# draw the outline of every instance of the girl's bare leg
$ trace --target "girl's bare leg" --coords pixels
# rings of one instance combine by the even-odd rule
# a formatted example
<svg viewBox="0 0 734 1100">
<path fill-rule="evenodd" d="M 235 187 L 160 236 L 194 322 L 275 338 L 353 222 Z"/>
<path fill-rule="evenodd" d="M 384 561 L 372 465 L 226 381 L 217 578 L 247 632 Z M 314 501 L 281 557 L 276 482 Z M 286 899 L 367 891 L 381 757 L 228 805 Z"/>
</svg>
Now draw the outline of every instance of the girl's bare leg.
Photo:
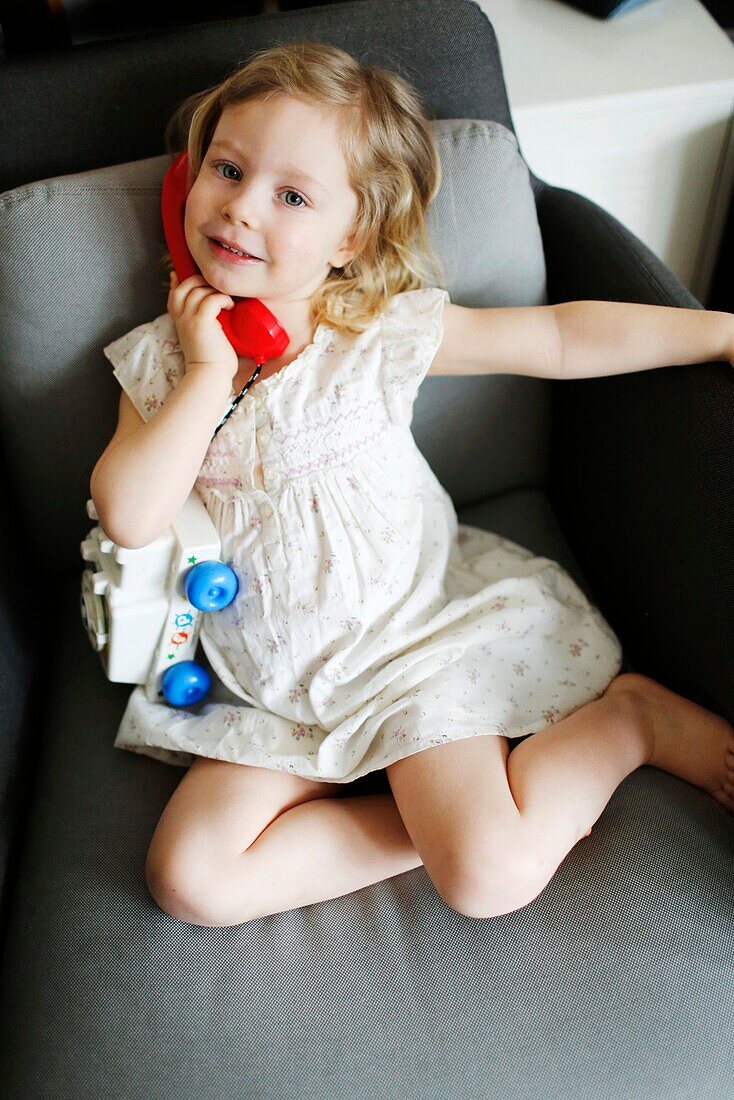
<svg viewBox="0 0 734 1100">
<path fill-rule="evenodd" d="M 734 731 L 728 721 L 642 676 L 635 676 L 635 691 L 629 696 L 630 680 L 619 676 L 600 699 L 520 742 L 506 758 L 507 780 L 520 815 L 536 833 L 546 854 L 548 881 L 569 850 L 595 823 L 621 780 L 642 764 L 660 767 L 708 791 L 730 812 L 734 811 Z M 219 871 L 208 892 L 209 920 L 192 913 L 190 923 L 226 926 L 338 897 L 422 865 L 391 792 L 314 800 L 293 807 L 276 818 L 246 850 Z M 624 685 L 629 706 L 612 705 L 615 691 Z"/>
<path fill-rule="evenodd" d="M 602 696 L 517 744 L 511 752 L 506 738 L 478 737 L 439 745 L 391 764 L 388 773 L 398 809 L 432 880 L 448 904 L 471 917 L 492 917 L 527 905 L 544 889 L 563 860 L 600 816 L 618 785 L 635 769 L 646 764 L 666 770 L 709 792 L 730 812 L 734 803 L 726 795 L 734 778 L 734 731 L 728 720 L 642 676 L 627 673 L 614 679 Z"/>
<path fill-rule="evenodd" d="M 199 908 L 182 918 L 196 924 L 227 926 L 338 897 L 423 864 L 406 828 L 391 792 L 369 795 L 314 799 L 279 814 L 245 851 L 218 867 L 206 890 L 206 913 Z M 605 699 L 582 708 L 568 719 L 534 735 L 518 746 L 533 761 L 524 780 L 520 767 L 512 794 L 522 796 L 523 786 L 532 783 L 538 788 L 534 803 L 554 869 L 580 835 L 566 795 L 554 794 L 556 785 L 565 793 L 571 772 L 577 799 L 584 802 L 581 813 L 584 821 L 595 821 L 614 790 L 627 773 L 643 763 L 650 749 L 639 708 L 619 708 Z M 554 802 L 559 809 L 557 830 L 553 832 L 551 807 Z M 635 721 L 620 721 L 620 714 L 634 716 Z"/>
<path fill-rule="evenodd" d="M 653 749 L 647 763 L 669 772 L 708 792 L 730 813 L 734 813 L 734 726 L 724 717 L 672 691 L 656 681 L 641 675 L 635 676 L 653 725 Z"/>
<path fill-rule="evenodd" d="M 535 837 L 534 848 L 541 862 L 547 860 L 542 877 L 545 885 L 569 850 L 599 817 L 617 786 L 630 772 L 642 765 L 655 766 L 707 791 L 732 814 L 734 810 L 734 727 L 724 718 L 675 693 L 655 681 L 638 674 L 628 674 L 613 681 L 603 696 L 560 722 L 540 730 L 515 746 L 506 759 L 508 781 L 517 807 Z M 622 720 L 618 711 L 608 705 L 620 688 L 628 693 L 632 684 L 634 705 L 627 709 L 628 719 Z"/>
<path fill-rule="evenodd" d="M 226 871 L 219 870 L 209 892 L 210 920 L 200 919 L 200 914 L 192 913 L 189 923 L 218 926 L 228 926 L 341 896 L 422 865 L 422 861 L 410 840 L 391 792 L 333 798 L 319 798 L 294 806 L 276 818 L 247 849 L 234 859 Z"/>
</svg>

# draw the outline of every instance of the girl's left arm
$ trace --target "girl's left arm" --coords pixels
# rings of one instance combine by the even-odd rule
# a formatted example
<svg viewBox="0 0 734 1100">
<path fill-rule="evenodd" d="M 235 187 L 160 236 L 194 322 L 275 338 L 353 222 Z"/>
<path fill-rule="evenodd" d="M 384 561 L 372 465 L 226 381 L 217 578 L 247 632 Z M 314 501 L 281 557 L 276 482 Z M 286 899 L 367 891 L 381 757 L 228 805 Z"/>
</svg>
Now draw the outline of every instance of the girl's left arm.
<svg viewBox="0 0 734 1100">
<path fill-rule="evenodd" d="M 611 301 L 581 300 L 557 304 L 553 307 L 559 334 L 559 363 L 556 377 L 563 380 L 596 377 L 646 370 L 658 367 L 721 360 L 734 365 L 734 313 Z"/>
<path fill-rule="evenodd" d="M 638 371 L 663 366 L 722 360 L 734 365 L 734 313 L 601 300 L 577 300 L 554 305 L 488 308 L 466 307 L 448 302 L 444 304 L 442 341 L 427 372 L 434 375 L 510 373 L 560 380 L 596 377 Z"/>
</svg>

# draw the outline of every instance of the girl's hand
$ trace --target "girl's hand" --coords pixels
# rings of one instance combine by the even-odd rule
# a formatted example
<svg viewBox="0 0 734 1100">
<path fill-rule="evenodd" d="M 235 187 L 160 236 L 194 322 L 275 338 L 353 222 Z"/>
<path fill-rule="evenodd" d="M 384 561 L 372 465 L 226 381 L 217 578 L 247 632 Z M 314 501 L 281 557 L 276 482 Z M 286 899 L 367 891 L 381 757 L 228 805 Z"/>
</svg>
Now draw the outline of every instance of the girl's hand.
<svg viewBox="0 0 734 1100">
<path fill-rule="evenodd" d="M 234 308 L 234 302 L 231 297 L 214 289 L 200 273 L 186 279 L 179 285 L 176 273 L 171 272 L 167 309 L 175 323 L 185 361 L 185 372 L 196 366 L 205 366 L 224 370 L 229 378 L 234 378 L 238 369 L 237 354 L 217 319 L 220 310 Z"/>
</svg>

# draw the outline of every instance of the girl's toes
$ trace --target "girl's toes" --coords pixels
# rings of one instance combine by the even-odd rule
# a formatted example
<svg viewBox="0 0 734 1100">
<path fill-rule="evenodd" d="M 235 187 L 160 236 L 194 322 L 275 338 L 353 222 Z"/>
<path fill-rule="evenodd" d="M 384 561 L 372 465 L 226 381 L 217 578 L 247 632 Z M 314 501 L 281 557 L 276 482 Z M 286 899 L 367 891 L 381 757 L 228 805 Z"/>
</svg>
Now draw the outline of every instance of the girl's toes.
<svg viewBox="0 0 734 1100">
<path fill-rule="evenodd" d="M 714 792 L 713 797 L 730 812 L 734 814 L 734 795 L 722 789 L 721 791 Z"/>
</svg>

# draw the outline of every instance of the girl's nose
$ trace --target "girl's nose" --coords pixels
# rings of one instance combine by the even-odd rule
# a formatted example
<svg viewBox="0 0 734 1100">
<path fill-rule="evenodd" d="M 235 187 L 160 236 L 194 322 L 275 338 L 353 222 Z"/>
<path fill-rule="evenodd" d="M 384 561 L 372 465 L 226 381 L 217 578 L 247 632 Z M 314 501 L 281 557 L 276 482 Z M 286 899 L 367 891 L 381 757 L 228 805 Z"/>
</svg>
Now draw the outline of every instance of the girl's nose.
<svg viewBox="0 0 734 1100">
<path fill-rule="evenodd" d="M 256 229 L 259 222 L 257 211 L 258 200 L 252 187 L 248 188 L 243 186 L 230 196 L 222 208 L 222 214 L 230 220 L 242 222 Z"/>
</svg>

